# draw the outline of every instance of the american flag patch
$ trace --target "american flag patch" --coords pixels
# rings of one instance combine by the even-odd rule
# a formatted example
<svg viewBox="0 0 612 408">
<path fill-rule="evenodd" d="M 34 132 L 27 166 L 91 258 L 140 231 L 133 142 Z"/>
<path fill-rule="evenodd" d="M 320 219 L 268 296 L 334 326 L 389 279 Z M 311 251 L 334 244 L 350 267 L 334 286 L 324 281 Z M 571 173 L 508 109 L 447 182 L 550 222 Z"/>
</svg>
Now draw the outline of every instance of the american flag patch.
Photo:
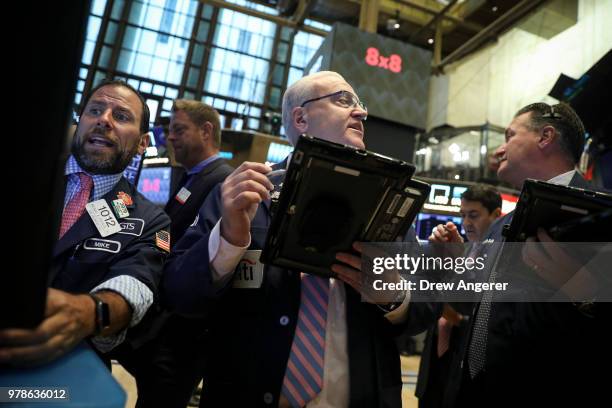
<svg viewBox="0 0 612 408">
<path fill-rule="evenodd" d="M 159 248 L 164 250 L 168 252 L 170 252 L 170 234 L 169 232 L 164 230 L 159 230 L 161 231 L 156 232 L 156 244 Z"/>
</svg>

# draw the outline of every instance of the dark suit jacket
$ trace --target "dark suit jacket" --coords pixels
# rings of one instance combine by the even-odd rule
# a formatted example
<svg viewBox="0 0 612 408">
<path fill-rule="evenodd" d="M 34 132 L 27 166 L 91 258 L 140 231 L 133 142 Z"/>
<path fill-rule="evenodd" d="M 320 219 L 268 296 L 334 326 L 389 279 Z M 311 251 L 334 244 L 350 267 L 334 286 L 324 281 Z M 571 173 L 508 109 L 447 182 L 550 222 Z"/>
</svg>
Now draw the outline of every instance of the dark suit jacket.
<svg viewBox="0 0 612 408">
<path fill-rule="evenodd" d="M 171 217 L 171 229 L 172 245 L 180 240 L 186 230 L 194 221 L 202 204 L 214 186 L 223 181 L 234 169 L 223 159 L 217 159 L 208 165 L 197 174 L 193 176 L 193 179 L 188 188 L 191 194 L 186 202 L 182 204 L 175 198 L 181 186 L 173 193 L 164 210 Z"/>
<path fill-rule="evenodd" d="M 589 401 L 595 401 L 604 389 L 598 383 L 598 377 L 593 370 L 594 366 L 601 365 L 600 370 L 605 368 L 602 357 L 609 354 L 609 349 L 603 347 L 610 337 L 605 335 L 601 317 L 589 317 L 582 313 L 571 303 L 497 302 L 493 299 L 488 325 L 485 367 L 483 371 L 472 380 L 468 371 L 468 351 L 479 303 L 473 304 L 467 332 L 454 348 L 448 374 L 448 382 L 443 394 L 442 407 L 464 406 L 520 406 L 526 404 L 553 406 L 564 406 L 569 403 L 590 406 Z M 487 238 L 501 243 L 503 226 L 511 222 L 513 213 L 509 213 L 495 222 L 490 228 Z M 569 185 L 585 188 L 590 186 L 577 174 Z M 489 253 L 489 260 L 495 254 Z"/>
<path fill-rule="evenodd" d="M 300 298 L 300 284 L 299 271 L 287 270 L 265 265 L 262 286 L 257 289 L 237 289 L 230 284 L 219 290 L 213 285 L 208 260 L 208 239 L 212 228 L 220 217 L 221 198 L 217 187 L 203 205 L 197 226 L 189 228 L 184 237 L 176 246 L 168 263 L 163 283 L 171 306 L 181 314 L 210 314 L 210 355 L 207 363 L 206 382 L 202 397 L 202 406 L 262 406 L 277 405 L 297 320 Z M 384 313 L 377 306 L 361 302 L 358 294 L 345 284 L 348 337 L 348 350 L 350 385 L 350 405 L 360 407 L 400 407 L 402 387 L 399 356 L 392 336 L 402 331 L 402 326 L 393 326 L 384 317 Z M 270 223 L 269 201 L 259 206 L 251 227 L 251 250 L 261 249 Z"/>
<path fill-rule="evenodd" d="M 148 343 L 147 347 L 136 349 L 122 348 L 121 352 L 125 366 L 138 381 L 154 379 L 150 387 L 140 387 L 140 397 L 146 401 L 156 399 L 160 403 L 159 394 L 151 394 L 151 390 L 159 393 L 158 384 L 173 385 L 182 378 L 176 371 L 181 370 L 184 377 L 188 377 L 188 373 L 193 373 L 188 380 L 180 380 L 197 384 L 201 376 L 203 359 L 195 357 L 200 354 L 193 348 L 202 346 L 206 326 L 201 319 L 186 319 L 164 309 L 160 303 L 155 303 L 146 317 L 148 331 L 142 335 L 141 343 Z M 234 169 L 222 159 L 217 159 L 208 165 L 193 177 L 188 189 L 191 193 L 186 201 L 182 204 L 175 198 L 182 185 L 174 192 L 166 205 L 165 210 L 171 219 L 171 246 L 175 246 L 187 229 L 194 221 L 202 204 L 212 189 L 226 178 Z M 183 355 L 191 355 L 190 361 L 178 360 Z M 175 405 L 186 405 L 190 394 L 186 394 L 184 403 Z M 165 395 L 169 396 L 173 393 L 169 390 Z M 191 388 L 187 384 L 186 389 Z"/>
<path fill-rule="evenodd" d="M 102 239 L 90 217 L 86 211 L 55 245 L 49 279 L 51 287 L 74 293 L 86 293 L 101 283 L 114 277 L 124 275 L 134 277 L 146 285 L 157 299 L 163 264 L 167 253 L 156 245 L 156 233 L 161 230 L 167 230 L 171 222 L 164 212 L 146 199 L 126 179 L 122 178 L 104 198 L 110 206 L 111 201 L 117 199 L 117 194 L 122 191 L 130 195 L 134 204 L 128 207 L 129 217 L 118 220 L 123 230 Z M 141 323 L 128 331 L 128 341 L 138 341 L 139 336 L 131 335 L 142 329 Z"/>
</svg>

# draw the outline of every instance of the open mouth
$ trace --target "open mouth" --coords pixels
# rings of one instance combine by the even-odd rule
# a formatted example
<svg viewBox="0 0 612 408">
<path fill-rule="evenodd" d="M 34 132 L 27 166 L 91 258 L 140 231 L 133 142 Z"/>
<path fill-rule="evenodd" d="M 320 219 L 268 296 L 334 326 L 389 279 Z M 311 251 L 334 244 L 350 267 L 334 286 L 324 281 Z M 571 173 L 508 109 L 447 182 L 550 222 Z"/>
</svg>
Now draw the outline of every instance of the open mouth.
<svg viewBox="0 0 612 408">
<path fill-rule="evenodd" d="M 349 125 L 349 127 L 347 128 L 355 130 L 361 133 L 363 132 L 362 128 L 360 126 L 356 125 Z"/>
<path fill-rule="evenodd" d="M 101 136 L 92 136 L 90 137 L 89 137 L 87 143 L 95 146 L 106 147 L 114 147 L 114 143 L 113 143 L 107 139 Z"/>
</svg>

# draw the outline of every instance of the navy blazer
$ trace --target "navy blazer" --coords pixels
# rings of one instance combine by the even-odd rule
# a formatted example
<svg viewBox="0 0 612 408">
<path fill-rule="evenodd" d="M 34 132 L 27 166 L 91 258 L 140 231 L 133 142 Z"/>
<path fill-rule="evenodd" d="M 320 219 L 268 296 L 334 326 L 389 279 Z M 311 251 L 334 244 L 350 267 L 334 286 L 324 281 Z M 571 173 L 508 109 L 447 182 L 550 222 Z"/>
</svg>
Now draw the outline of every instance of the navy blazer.
<svg viewBox="0 0 612 408">
<path fill-rule="evenodd" d="M 175 197 L 180 190 L 181 186 L 172 194 L 164 209 L 171 219 L 171 235 L 173 240 L 173 244 L 179 241 L 184 234 L 186 229 L 194 222 L 199 210 L 207 196 L 214 187 L 225 179 L 234 169 L 224 159 L 217 159 L 206 166 L 198 173 L 194 175 L 189 187 L 191 194 L 185 203 L 181 204 Z"/>
<path fill-rule="evenodd" d="M 125 178 L 121 178 L 111 191 L 103 197 L 109 204 L 118 197 L 118 192 L 125 192 L 132 197 L 133 205 L 128 206 L 129 216 L 123 219 L 118 219 L 122 228 L 120 232 L 102 238 L 89 215 L 86 211 L 55 245 L 49 277 L 50 286 L 55 288 L 74 293 L 86 293 L 103 282 L 121 275 L 126 275 L 137 279 L 148 286 L 157 300 L 163 265 L 167 252 L 156 246 L 156 232 L 169 229 L 170 220 L 164 212 L 141 195 Z M 128 336 L 129 340 L 137 341 L 136 337 Z M 134 332 L 140 324 L 127 333 Z"/>
<path fill-rule="evenodd" d="M 218 185 L 201 208 L 197 225 L 189 228 L 183 238 L 174 249 L 166 268 L 163 281 L 167 301 L 174 310 L 185 315 L 209 315 L 210 343 L 206 345 L 210 352 L 205 375 L 206 381 L 202 396 L 202 406 L 277 406 L 297 319 L 300 300 L 300 272 L 265 265 L 262 286 L 257 289 L 237 289 L 230 284 L 223 288 L 217 288 L 213 285 L 208 259 L 208 240 L 211 230 L 221 215 L 221 199 Z M 360 407 L 401 407 L 401 392 L 402 386 L 399 355 L 392 336 L 403 331 L 402 325 L 394 326 L 384 318 L 384 313 L 377 306 L 361 302 L 359 294 L 345 284 L 350 392 L 350 405 Z M 251 226 L 251 243 L 249 250 L 262 249 L 270 221 L 270 202 L 264 202 L 259 207 Z M 281 179 L 272 180 L 276 185 Z"/>
</svg>

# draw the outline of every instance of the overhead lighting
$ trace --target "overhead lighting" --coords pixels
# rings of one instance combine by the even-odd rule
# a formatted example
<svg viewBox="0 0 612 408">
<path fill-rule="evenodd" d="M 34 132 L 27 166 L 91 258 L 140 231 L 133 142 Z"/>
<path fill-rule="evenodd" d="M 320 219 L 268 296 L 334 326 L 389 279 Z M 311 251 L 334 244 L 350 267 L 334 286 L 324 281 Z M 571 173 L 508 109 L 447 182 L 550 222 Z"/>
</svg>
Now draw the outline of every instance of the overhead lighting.
<svg viewBox="0 0 612 408">
<path fill-rule="evenodd" d="M 454 177 L 455 180 L 459 180 L 460 178 L 460 177 L 457 173 Z"/>
<path fill-rule="evenodd" d="M 498 8 L 497 6 L 493 6 L 492 9 L 493 12 L 497 12 Z"/>
<path fill-rule="evenodd" d="M 154 146 L 150 146 L 146 148 L 145 155 L 147 157 L 153 157 L 158 156 L 158 151 L 156 147 Z"/>
<path fill-rule="evenodd" d="M 448 147 L 448 151 L 454 154 L 459 152 L 460 151 L 460 147 L 455 143 L 453 143 Z"/>
<path fill-rule="evenodd" d="M 428 139 L 428 142 L 432 144 L 438 144 L 439 142 L 440 141 L 436 138 L 432 136 L 431 135 Z"/>
<path fill-rule="evenodd" d="M 143 161 L 143 165 L 162 164 L 170 163 L 169 162 L 169 158 L 165 157 L 161 157 L 159 158 L 145 158 Z"/>
<path fill-rule="evenodd" d="M 434 43 L 434 39 L 433 38 L 429 38 L 428 41 L 429 44 L 433 44 Z"/>
<path fill-rule="evenodd" d="M 399 10 L 396 10 L 395 16 L 391 18 L 388 19 L 386 23 L 387 29 L 387 31 L 392 32 L 399 30 L 401 26 L 400 23 L 400 19 Z"/>
</svg>

